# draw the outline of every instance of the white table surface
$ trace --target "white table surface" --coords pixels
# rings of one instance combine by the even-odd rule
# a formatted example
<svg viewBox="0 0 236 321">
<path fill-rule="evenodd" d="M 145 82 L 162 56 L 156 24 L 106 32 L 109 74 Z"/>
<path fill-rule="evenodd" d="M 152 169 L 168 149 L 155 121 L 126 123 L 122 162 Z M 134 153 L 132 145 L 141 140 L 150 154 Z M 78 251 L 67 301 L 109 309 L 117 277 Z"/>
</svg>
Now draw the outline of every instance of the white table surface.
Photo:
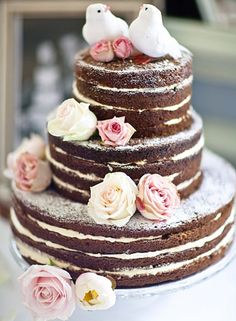
<svg viewBox="0 0 236 321">
<path fill-rule="evenodd" d="M 192 287 L 175 293 L 141 299 L 119 299 L 114 307 L 108 311 L 88 312 L 77 309 L 70 321 L 154 321 L 236 321 L 236 259 L 235 261 L 223 271 L 209 279 L 199 284 Z M 10 230 L 8 224 L 0 219 L 0 321 L 28 321 L 32 320 L 31 316 L 21 304 L 17 278 L 22 272 L 11 256 L 9 249 Z"/>
</svg>

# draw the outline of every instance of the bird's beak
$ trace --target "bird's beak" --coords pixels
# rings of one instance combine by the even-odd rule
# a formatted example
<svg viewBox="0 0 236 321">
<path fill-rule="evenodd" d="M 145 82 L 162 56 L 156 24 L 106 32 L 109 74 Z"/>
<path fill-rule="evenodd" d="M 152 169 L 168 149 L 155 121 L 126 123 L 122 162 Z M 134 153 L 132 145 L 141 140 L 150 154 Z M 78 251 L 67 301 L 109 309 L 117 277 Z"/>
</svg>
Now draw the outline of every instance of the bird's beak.
<svg viewBox="0 0 236 321">
<path fill-rule="evenodd" d="M 140 9 L 141 11 L 144 5 L 143 3 L 140 7 Z"/>
<path fill-rule="evenodd" d="M 105 10 L 106 13 L 108 11 L 112 8 L 108 5 L 106 5 Z"/>
</svg>

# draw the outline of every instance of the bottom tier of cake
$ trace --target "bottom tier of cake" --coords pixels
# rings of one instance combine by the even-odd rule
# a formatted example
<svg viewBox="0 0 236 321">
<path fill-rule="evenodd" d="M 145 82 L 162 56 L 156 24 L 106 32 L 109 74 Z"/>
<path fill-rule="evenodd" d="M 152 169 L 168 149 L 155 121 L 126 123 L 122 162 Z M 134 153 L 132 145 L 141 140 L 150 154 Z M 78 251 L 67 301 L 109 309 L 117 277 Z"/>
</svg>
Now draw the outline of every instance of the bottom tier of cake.
<svg viewBox="0 0 236 321">
<path fill-rule="evenodd" d="M 11 213 L 12 228 L 18 248 L 23 257 L 30 263 L 48 264 L 52 262 L 56 265 L 69 271 L 74 279 L 80 274 L 87 271 L 92 271 L 115 279 L 118 287 L 139 287 L 179 279 L 197 272 L 214 263 L 222 257 L 234 239 L 234 223 L 235 215 L 233 207 L 236 185 L 235 171 L 227 162 L 210 152 L 205 152 L 203 158 L 203 181 L 199 189 L 187 199 L 181 201 L 181 207 L 174 212 L 168 220 L 161 222 L 148 221 L 139 214 L 135 214 L 128 224 L 121 228 L 113 226 L 95 224 L 87 214 L 86 206 L 63 198 L 54 191 L 50 190 L 40 194 L 33 194 L 20 191 L 14 187 L 14 208 Z"/>
</svg>

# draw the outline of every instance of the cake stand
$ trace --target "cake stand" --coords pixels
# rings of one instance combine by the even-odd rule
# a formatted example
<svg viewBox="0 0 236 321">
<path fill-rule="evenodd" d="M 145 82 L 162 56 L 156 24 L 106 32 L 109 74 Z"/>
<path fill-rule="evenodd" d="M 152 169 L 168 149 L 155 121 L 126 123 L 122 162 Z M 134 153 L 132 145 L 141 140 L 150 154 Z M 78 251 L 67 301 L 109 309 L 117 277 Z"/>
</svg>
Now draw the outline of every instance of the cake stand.
<svg viewBox="0 0 236 321">
<path fill-rule="evenodd" d="M 232 263 L 236 256 L 236 239 L 233 244 L 223 258 L 219 261 L 211 266 L 200 272 L 181 280 L 163 283 L 158 285 L 139 288 L 132 288 L 116 289 L 117 299 L 116 305 L 108 311 L 98 311 L 92 312 L 77 310 L 70 320 L 75 320 L 90 321 L 111 321 L 120 321 L 122 317 L 124 321 L 157 321 L 156 317 L 158 318 L 158 313 L 160 306 L 167 305 L 168 309 L 175 309 L 179 298 L 176 303 L 176 298 L 180 296 L 175 292 L 185 292 L 182 290 L 188 290 L 195 285 L 204 283 L 205 280 L 209 280 Z M 27 269 L 29 265 L 22 257 L 17 248 L 15 241 L 11 240 L 11 252 L 16 262 L 23 270 Z M 213 282 L 210 288 L 212 295 L 217 289 L 217 285 L 213 278 Z M 190 300 L 195 308 L 197 303 L 194 298 L 190 296 Z M 196 295 L 200 300 L 203 295 L 209 296 L 205 293 L 200 293 Z M 185 321 L 185 319 L 181 319 L 176 316 L 175 321 L 180 320 Z M 166 299 L 167 297 L 169 302 L 171 299 L 171 304 L 166 304 Z M 171 320 L 169 319 L 158 319 L 160 321 Z M 223 320 L 221 319 L 213 318 L 210 320 Z M 191 317 L 191 321 L 195 320 L 193 315 Z M 223 294 L 223 296 L 227 296 L 227 294 Z M 207 303 L 209 305 L 209 297 Z M 223 279 L 225 282 L 225 277 Z M 220 287 L 222 291 L 224 290 Z"/>
</svg>

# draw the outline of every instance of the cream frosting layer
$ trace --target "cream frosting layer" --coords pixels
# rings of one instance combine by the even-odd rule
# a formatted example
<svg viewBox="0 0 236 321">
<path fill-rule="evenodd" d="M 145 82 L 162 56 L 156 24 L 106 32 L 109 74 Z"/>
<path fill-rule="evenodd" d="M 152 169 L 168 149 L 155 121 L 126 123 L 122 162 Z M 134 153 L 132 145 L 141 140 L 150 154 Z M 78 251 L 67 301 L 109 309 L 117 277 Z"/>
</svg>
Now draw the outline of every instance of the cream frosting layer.
<svg viewBox="0 0 236 321">
<path fill-rule="evenodd" d="M 204 146 L 204 136 L 202 135 L 196 144 L 190 148 L 179 154 L 177 154 L 167 159 L 175 161 L 180 160 L 187 158 L 189 158 L 195 155 L 200 152 L 200 151 Z M 129 167 L 134 167 L 141 166 L 147 164 L 147 160 L 145 159 L 132 163 L 133 164 L 127 163 L 121 163 L 113 161 L 114 162 L 109 162 L 110 165 L 117 165 L 124 166 L 129 165 Z M 67 154 L 64 150 L 58 147 L 54 146 L 54 149 L 59 153 L 65 155 Z M 72 156 L 78 159 L 85 160 L 77 156 Z M 94 162 L 95 161 L 89 160 L 90 162 Z M 160 161 L 162 160 L 157 160 Z"/>
<path fill-rule="evenodd" d="M 190 110 L 187 112 L 187 116 L 186 115 L 185 115 L 181 117 L 172 119 L 168 121 L 164 122 L 164 125 L 168 126 L 172 126 L 180 123 L 186 119 L 188 115 L 189 116 L 191 116 L 191 110 Z"/>
<path fill-rule="evenodd" d="M 74 170 L 57 161 L 52 157 L 50 153 L 49 148 L 47 148 L 46 153 L 47 159 L 56 167 L 74 176 L 76 176 L 92 181 L 99 181 L 101 178 L 94 174 L 84 174 L 78 170 Z M 167 159 L 171 161 L 176 161 L 186 159 L 192 157 L 200 152 L 204 145 L 204 136 L 202 135 L 196 144 L 187 150 L 186 150 L 169 158 Z M 127 168 L 132 169 L 130 168 L 135 168 L 146 165 L 148 160 L 144 159 L 133 163 L 121 163 L 113 161 L 108 163 L 109 169 L 110 171 L 114 171 L 113 170 L 112 166 L 118 166 Z M 56 152 L 63 155 L 67 155 L 67 153 L 62 149 L 54 145 Z M 172 180 L 182 173 L 180 172 L 178 173 L 174 173 L 166 177 Z M 73 157 L 80 160 L 84 160 L 83 158 L 73 155 Z M 188 185 L 188 181 L 181 183 L 186 185 Z M 183 185 L 179 189 L 184 188 Z M 96 163 L 91 160 L 88 161 Z M 162 161 L 162 160 L 158 160 L 158 162 Z M 97 166 L 100 164 L 96 164 Z M 195 178 L 190 178 L 193 179 Z"/>
<path fill-rule="evenodd" d="M 88 191 L 81 189 L 77 188 L 74 186 L 68 183 L 66 183 L 60 179 L 55 175 L 52 175 L 52 178 L 53 180 L 58 186 L 63 188 L 71 192 L 76 191 L 74 192 L 78 192 L 82 194 L 87 197 L 91 196 L 90 195 Z"/>
<path fill-rule="evenodd" d="M 199 248 L 203 247 L 206 244 L 216 239 L 221 236 L 225 229 L 228 225 L 234 223 L 235 213 L 235 209 L 233 209 L 230 215 L 226 220 L 224 224 L 213 233 L 210 235 L 195 241 L 171 248 L 148 252 L 135 253 L 125 254 L 127 253 L 119 254 L 106 254 L 94 253 L 82 252 L 85 254 L 92 257 L 103 258 L 113 258 L 125 260 L 130 260 L 146 258 L 151 258 L 166 254 L 171 254 L 185 251 L 190 249 Z M 20 223 L 13 209 L 11 209 L 11 219 L 12 223 L 16 229 L 20 234 L 25 236 L 36 242 L 42 243 L 46 244 L 49 248 L 57 249 L 61 249 L 74 252 L 78 252 L 76 250 L 68 248 L 56 243 L 39 238 L 35 236 Z"/>
<path fill-rule="evenodd" d="M 38 237 L 34 235 L 21 224 L 18 219 L 13 208 L 11 208 L 10 213 L 11 221 L 16 230 L 22 235 L 27 237 L 32 240 L 36 242 L 40 242 L 45 244 L 46 245 L 50 248 L 58 249 L 61 250 L 74 251 L 76 250 L 70 249 L 61 245 Z"/>
<path fill-rule="evenodd" d="M 114 171 L 113 170 L 112 166 L 124 166 L 130 168 L 136 168 L 136 167 L 145 165 L 147 162 L 147 160 L 141 160 L 143 161 L 138 161 L 131 164 L 132 163 L 124 163 L 112 162 L 108 162 L 108 167 L 110 164 L 110 171 Z M 53 146 L 57 153 L 65 155 L 67 155 L 67 153 L 62 149 L 53 145 L 55 146 Z M 84 159 L 80 157 L 76 156 L 73 155 L 73 157 L 79 160 L 83 160 L 84 162 Z M 89 162 L 91 162 L 97 165 L 98 166 L 99 164 L 92 160 L 89 160 Z M 56 162 L 54 158 L 53 160 Z"/>
<path fill-rule="evenodd" d="M 195 181 L 201 176 L 201 170 L 197 172 L 195 176 L 194 176 L 190 179 L 183 182 L 177 185 L 178 192 L 179 191 L 181 191 L 187 188 Z"/>
<path fill-rule="evenodd" d="M 62 261 L 55 258 L 33 248 L 18 240 L 17 241 L 17 245 L 21 254 L 25 257 L 30 259 L 38 263 L 43 264 L 49 264 L 50 259 L 59 267 L 64 269 L 68 269 L 74 271 L 80 271 L 99 272 L 111 275 L 127 277 L 131 278 L 136 276 L 155 275 L 171 272 L 191 265 L 211 256 L 212 255 L 216 254 L 222 250 L 228 245 L 232 242 L 234 235 L 234 227 L 232 227 L 225 237 L 218 243 L 216 247 L 200 255 L 193 259 L 168 264 L 155 267 L 156 266 L 151 266 L 143 268 L 142 267 L 134 268 L 121 269 L 114 271 L 98 271 L 91 269 L 85 268 L 81 268 L 68 262 Z"/>
<path fill-rule="evenodd" d="M 88 235 L 69 229 L 64 228 L 51 225 L 36 219 L 29 215 L 28 216 L 29 218 L 43 229 L 47 230 L 47 231 L 56 233 L 64 237 L 75 238 L 79 240 L 87 240 L 102 241 L 114 243 L 129 243 L 139 241 L 144 241 L 155 240 L 161 238 L 161 236 L 157 236 L 141 237 L 137 238 L 127 237 L 116 238 L 100 236 Z M 222 214 L 218 213 L 214 218 L 213 221 L 218 220 Z M 234 209 L 233 209 L 231 214 L 228 220 L 231 220 L 233 215 L 234 215 Z"/>
<path fill-rule="evenodd" d="M 68 174 L 92 181 L 100 181 L 101 179 L 101 178 L 94 174 L 85 174 L 78 170 L 74 170 L 70 168 L 67 167 L 61 163 L 57 161 L 53 158 L 52 157 L 50 153 L 49 147 L 47 145 L 46 152 L 46 156 L 47 160 L 57 168 L 68 173 Z"/>
<path fill-rule="evenodd" d="M 174 89 L 174 90 L 178 90 L 183 88 L 191 84 L 193 80 L 193 76 L 191 74 L 189 77 L 178 83 L 173 84 L 168 86 L 158 87 L 150 88 L 152 87 L 142 88 L 120 88 L 97 85 L 96 88 L 99 89 L 115 92 L 125 92 L 150 93 L 160 93 L 167 92 Z M 84 82 L 84 79 L 80 77 L 78 77 L 76 78 Z"/>
<path fill-rule="evenodd" d="M 65 182 L 60 179 L 54 174 L 52 177 L 54 181 L 58 186 L 71 192 L 77 192 L 82 194 L 86 196 L 88 196 L 90 195 L 88 191 L 78 188 L 70 184 Z M 180 183 L 181 184 L 176 185 L 178 191 L 180 191 L 184 189 L 189 187 L 194 181 L 198 179 L 201 174 L 201 171 L 200 171 L 191 178 Z M 167 178 L 169 177 L 167 176 L 166 176 Z"/>
<path fill-rule="evenodd" d="M 37 223 L 40 227 L 49 231 L 49 232 L 53 232 L 58 234 L 64 236 L 64 237 L 75 238 L 79 240 L 87 240 L 100 241 L 104 241 L 114 243 L 129 243 L 133 242 L 142 241 L 155 240 L 161 238 L 161 236 L 157 236 L 139 237 L 134 238 L 132 237 L 124 237 L 116 238 L 100 236 L 97 236 L 86 234 L 81 233 L 70 229 L 67 229 L 51 225 L 41 221 L 37 220 L 31 216 L 29 215 L 28 215 L 31 220 Z"/>
<path fill-rule="evenodd" d="M 111 106 L 113 105 L 102 104 L 92 99 L 85 96 L 79 92 L 75 81 L 73 84 L 73 95 L 79 100 L 88 103 L 93 106 L 98 106 L 104 109 L 121 110 L 132 112 L 137 112 L 141 113 L 148 110 L 149 109 L 141 109 L 135 110 L 120 106 Z M 162 111 L 160 110 L 167 111 L 175 111 L 182 107 L 189 102 L 190 102 L 191 98 L 191 95 L 189 95 L 183 99 L 180 103 L 174 105 L 161 107 L 160 106 L 156 106 L 156 107 L 151 109 L 151 111 Z"/>
<path fill-rule="evenodd" d="M 68 173 L 69 175 L 76 176 L 80 178 L 86 179 L 92 181 L 102 181 L 100 180 L 104 178 L 102 177 L 100 177 L 94 174 L 85 174 L 77 170 L 74 170 L 65 166 L 65 165 L 57 161 L 51 156 L 50 151 L 48 146 L 46 149 L 46 156 L 47 160 L 57 168 Z M 165 177 L 169 179 L 171 181 L 175 180 L 173 179 L 175 178 L 181 174 L 181 172 L 177 172 L 179 173 L 174 173 Z M 117 164 L 121 165 L 118 163 L 117 163 Z M 113 171 L 113 170 L 114 169 L 110 170 Z M 124 163 L 123 165 L 125 165 Z"/>
<path fill-rule="evenodd" d="M 171 157 L 171 160 L 175 161 L 180 160 L 191 157 L 195 155 L 200 152 L 200 151 L 204 146 L 204 135 L 201 135 L 201 136 L 198 142 L 194 146 L 187 150 L 179 154 L 174 155 L 176 156 Z"/>
</svg>

